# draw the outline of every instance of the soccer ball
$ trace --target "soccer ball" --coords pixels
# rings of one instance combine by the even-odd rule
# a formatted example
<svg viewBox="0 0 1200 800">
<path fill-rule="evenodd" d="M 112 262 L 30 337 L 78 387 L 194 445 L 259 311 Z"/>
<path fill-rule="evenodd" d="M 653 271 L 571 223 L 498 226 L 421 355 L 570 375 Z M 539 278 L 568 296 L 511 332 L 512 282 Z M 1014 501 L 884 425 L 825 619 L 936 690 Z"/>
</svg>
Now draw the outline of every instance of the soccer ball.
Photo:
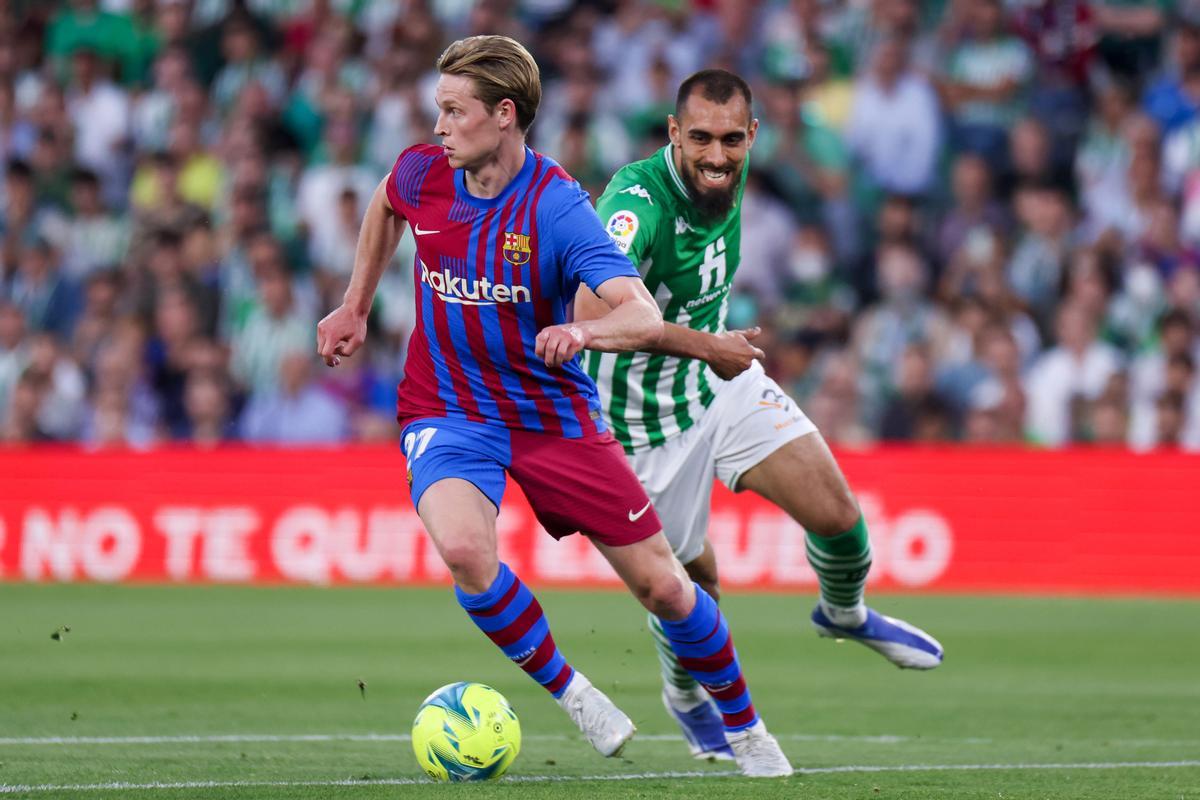
<svg viewBox="0 0 1200 800">
<path fill-rule="evenodd" d="M 491 687 L 479 683 L 459 682 L 441 687 L 423 701 L 413 725 L 412 742 L 417 762 L 430 777 L 438 781 L 471 781 L 497 778 L 507 770 L 519 753 L 521 734 L 518 718 L 503 695 Z"/>
</svg>

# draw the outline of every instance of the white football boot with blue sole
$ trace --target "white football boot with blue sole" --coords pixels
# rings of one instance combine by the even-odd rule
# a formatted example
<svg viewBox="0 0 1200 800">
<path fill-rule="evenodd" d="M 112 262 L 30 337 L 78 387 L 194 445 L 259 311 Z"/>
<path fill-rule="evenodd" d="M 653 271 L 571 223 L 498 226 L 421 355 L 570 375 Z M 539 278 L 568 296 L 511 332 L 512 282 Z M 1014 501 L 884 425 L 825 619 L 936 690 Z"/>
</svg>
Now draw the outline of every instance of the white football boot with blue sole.
<svg viewBox="0 0 1200 800">
<path fill-rule="evenodd" d="M 679 725 L 693 757 L 699 760 L 734 760 L 734 754 L 726 739 L 723 721 L 712 700 L 708 699 L 687 711 L 674 707 L 665 689 L 662 695 L 663 705 Z"/>
<path fill-rule="evenodd" d="M 943 659 L 943 648 L 937 640 L 917 627 L 903 621 L 880 614 L 871 609 L 867 608 L 867 621 L 862 625 L 851 628 L 838 626 L 829 619 L 819 603 L 811 615 L 812 622 L 819 635 L 829 638 L 853 640 L 873 649 L 898 667 L 910 669 L 928 670 L 939 666 Z"/>
</svg>

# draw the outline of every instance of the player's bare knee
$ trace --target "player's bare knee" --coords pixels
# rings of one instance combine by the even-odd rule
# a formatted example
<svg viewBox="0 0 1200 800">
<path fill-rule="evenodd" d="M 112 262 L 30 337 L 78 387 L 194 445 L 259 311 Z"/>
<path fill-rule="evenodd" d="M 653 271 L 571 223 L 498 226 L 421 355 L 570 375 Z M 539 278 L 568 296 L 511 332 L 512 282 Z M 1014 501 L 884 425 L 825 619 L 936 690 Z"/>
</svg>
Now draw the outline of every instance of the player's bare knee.
<svg viewBox="0 0 1200 800">
<path fill-rule="evenodd" d="M 685 580 L 680 575 L 672 573 L 657 578 L 647 584 L 644 596 L 638 597 L 647 609 L 660 618 L 668 620 L 677 620 L 686 617 L 690 610 L 690 597 Z"/>
<path fill-rule="evenodd" d="M 496 555 L 487 551 L 476 542 L 469 539 L 461 539 L 442 543 L 440 550 L 442 557 L 454 580 L 464 591 L 474 594 L 486 591 L 494 579 L 499 566 Z"/>
<path fill-rule="evenodd" d="M 856 525 L 861 515 L 861 510 L 852 492 L 848 489 L 843 492 L 839 492 L 837 506 L 834 515 L 838 533 L 847 531 Z"/>
<path fill-rule="evenodd" d="M 815 535 L 825 537 L 836 536 L 853 528 L 861 515 L 861 511 L 853 494 L 848 490 L 838 491 L 829 499 L 829 503 L 820 519 L 812 522 L 805 527 Z"/>
</svg>

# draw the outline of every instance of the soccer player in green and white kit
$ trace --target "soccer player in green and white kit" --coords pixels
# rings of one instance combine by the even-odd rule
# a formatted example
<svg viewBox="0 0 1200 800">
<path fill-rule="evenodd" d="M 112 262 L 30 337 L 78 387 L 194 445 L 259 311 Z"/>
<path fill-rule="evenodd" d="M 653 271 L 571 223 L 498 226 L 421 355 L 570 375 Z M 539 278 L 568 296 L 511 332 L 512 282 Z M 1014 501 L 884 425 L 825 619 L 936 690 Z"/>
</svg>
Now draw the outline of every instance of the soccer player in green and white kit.
<svg viewBox="0 0 1200 800">
<path fill-rule="evenodd" d="M 605 416 L 655 506 L 676 554 L 696 583 L 718 598 L 717 563 L 706 533 L 714 475 L 735 491 L 752 490 L 780 507 L 806 529 L 808 560 L 819 578 L 820 600 L 811 617 L 820 635 L 861 641 L 901 668 L 932 669 L 942 661 L 942 645 L 918 628 L 868 609 L 862 597 L 872 555 L 864 519 L 841 471 L 816 427 L 759 365 L 762 352 L 751 343 L 758 330 L 726 331 L 724 326 L 732 280 L 740 260 L 740 207 L 748 157 L 759 124 L 752 117 L 750 88 L 740 77 L 722 70 L 705 70 L 687 79 L 679 88 L 675 114 L 668 119 L 670 142 L 650 158 L 625 166 L 614 176 L 596 207 L 612 238 L 637 267 L 669 324 L 655 353 L 586 353 L 586 367 L 600 389 Z M 665 706 L 680 724 L 696 757 L 729 757 L 720 720 L 701 686 L 675 658 L 665 636 L 652 618 L 651 623 L 663 670 Z M 605 306 L 583 287 L 576 301 L 576 319 L 588 319 L 604 312 Z"/>
</svg>

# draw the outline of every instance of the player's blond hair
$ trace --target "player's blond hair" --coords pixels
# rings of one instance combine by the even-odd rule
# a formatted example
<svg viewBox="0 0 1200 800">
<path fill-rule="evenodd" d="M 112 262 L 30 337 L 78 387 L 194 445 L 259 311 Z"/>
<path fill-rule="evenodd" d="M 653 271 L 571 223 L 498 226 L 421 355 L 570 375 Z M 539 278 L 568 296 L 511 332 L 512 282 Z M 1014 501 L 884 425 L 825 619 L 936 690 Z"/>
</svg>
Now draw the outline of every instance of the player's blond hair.
<svg viewBox="0 0 1200 800">
<path fill-rule="evenodd" d="M 473 80 L 477 96 L 491 112 L 504 99 L 510 99 L 516 107 L 518 127 L 526 132 L 533 122 L 540 102 L 542 92 L 539 69 L 533 57 L 520 43 L 506 36 L 494 35 L 480 35 L 457 40 L 447 47 L 437 61 L 437 69 L 441 74 L 464 76 Z"/>
</svg>

